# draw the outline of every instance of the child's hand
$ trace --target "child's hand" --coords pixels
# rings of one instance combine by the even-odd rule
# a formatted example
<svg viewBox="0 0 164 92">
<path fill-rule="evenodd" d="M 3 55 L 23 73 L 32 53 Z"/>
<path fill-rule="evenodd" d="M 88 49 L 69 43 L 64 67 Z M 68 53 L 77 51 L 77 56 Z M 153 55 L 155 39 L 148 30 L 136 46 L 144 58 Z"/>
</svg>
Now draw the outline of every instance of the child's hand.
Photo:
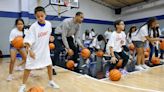
<svg viewBox="0 0 164 92">
<path fill-rule="evenodd" d="M 29 54 L 31 58 L 35 59 L 35 53 L 31 50 L 29 50 Z"/>
<path fill-rule="evenodd" d="M 111 63 L 115 64 L 117 60 L 117 59 L 114 55 L 111 59 Z"/>
</svg>

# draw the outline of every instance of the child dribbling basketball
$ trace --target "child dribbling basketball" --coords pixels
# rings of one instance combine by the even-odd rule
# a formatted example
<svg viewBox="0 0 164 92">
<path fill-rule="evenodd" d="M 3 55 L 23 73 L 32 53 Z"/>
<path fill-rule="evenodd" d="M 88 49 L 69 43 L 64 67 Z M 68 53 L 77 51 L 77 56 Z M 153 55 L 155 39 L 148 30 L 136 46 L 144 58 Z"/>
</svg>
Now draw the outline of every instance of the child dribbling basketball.
<svg viewBox="0 0 164 92">
<path fill-rule="evenodd" d="M 52 29 L 51 24 L 50 22 L 45 20 L 46 15 L 45 10 L 43 7 L 39 6 L 37 8 L 36 6 L 34 13 L 35 11 L 35 16 L 37 20 L 36 22 L 32 24 L 29 30 L 28 36 L 27 34 L 24 39 L 24 43 L 28 52 L 27 58 L 26 61 L 25 69 L 23 79 L 23 84 L 20 86 L 19 91 L 20 92 L 27 92 L 25 91 L 26 87 L 25 84 L 27 80 L 31 70 L 35 69 L 44 68 L 42 67 L 47 67 L 48 73 L 49 81 L 48 85 L 53 88 L 59 88 L 59 87 L 52 79 L 52 62 L 50 56 L 49 44 L 49 40 L 51 33 Z"/>
</svg>

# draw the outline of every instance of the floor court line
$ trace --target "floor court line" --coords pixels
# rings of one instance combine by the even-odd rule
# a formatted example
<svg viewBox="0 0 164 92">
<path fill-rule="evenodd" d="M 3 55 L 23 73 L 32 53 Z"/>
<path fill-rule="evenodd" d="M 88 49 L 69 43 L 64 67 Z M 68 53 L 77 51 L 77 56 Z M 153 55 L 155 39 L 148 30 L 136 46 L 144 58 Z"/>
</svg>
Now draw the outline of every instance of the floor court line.
<svg viewBox="0 0 164 92">
<path fill-rule="evenodd" d="M 109 82 L 108 82 L 101 80 L 93 78 L 87 75 L 82 76 L 96 81 L 98 81 L 106 84 L 115 85 L 116 86 L 128 88 L 137 90 L 151 92 L 163 92 L 161 91 L 149 89 L 146 89 L 137 87 L 129 86 L 117 84 Z"/>
</svg>

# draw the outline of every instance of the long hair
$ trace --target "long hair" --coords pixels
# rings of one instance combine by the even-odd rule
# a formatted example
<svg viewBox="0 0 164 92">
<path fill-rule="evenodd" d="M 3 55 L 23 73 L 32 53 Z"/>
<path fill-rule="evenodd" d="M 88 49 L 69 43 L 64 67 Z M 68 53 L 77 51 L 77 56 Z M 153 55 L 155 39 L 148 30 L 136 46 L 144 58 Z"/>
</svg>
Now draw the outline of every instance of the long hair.
<svg viewBox="0 0 164 92">
<path fill-rule="evenodd" d="M 131 39 L 132 30 L 134 27 L 136 32 L 136 26 L 132 26 L 129 31 L 129 36 Z"/>
<path fill-rule="evenodd" d="M 150 32 L 150 28 L 153 22 L 155 22 L 157 19 L 155 17 L 151 17 L 150 19 L 149 17 L 149 20 L 139 28 L 137 33 L 136 36 L 140 31 L 140 30 L 143 26 L 148 25 L 148 30 L 147 28 L 149 34 Z"/>
</svg>

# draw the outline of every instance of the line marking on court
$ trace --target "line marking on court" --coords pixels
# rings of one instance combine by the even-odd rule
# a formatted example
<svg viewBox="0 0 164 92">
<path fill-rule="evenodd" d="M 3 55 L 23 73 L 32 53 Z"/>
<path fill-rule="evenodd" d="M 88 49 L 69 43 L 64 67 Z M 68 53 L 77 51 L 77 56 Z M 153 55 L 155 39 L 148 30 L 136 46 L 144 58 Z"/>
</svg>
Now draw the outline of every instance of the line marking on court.
<svg viewBox="0 0 164 92">
<path fill-rule="evenodd" d="M 117 86 L 127 88 L 131 88 L 132 89 L 145 91 L 150 92 L 161 92 L 161 91 L 149 89 L 142 88 L 130 86 L 122 85 L 113 83 L 100 80 L 93 78 L 87 75 L 84 75 L 85 77 L 93 80 L 98 81 L 103 83 Z"/>
</svg>

